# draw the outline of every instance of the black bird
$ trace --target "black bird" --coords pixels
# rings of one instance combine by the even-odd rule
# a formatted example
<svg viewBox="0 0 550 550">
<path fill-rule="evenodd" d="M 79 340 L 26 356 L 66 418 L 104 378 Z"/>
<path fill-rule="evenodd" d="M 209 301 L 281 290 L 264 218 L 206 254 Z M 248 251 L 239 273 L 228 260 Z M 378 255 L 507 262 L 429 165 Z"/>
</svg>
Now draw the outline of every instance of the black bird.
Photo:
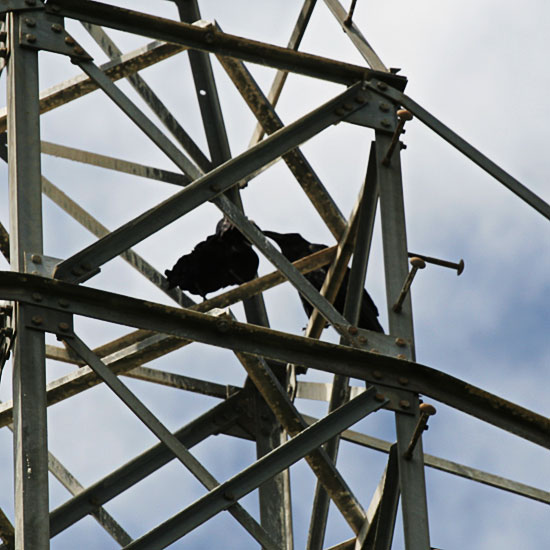
<svg viewBox="0 0 550 550">
<path fill-rule="evenodd" d="M 310 243 L 297 233 L 287 233 L 283 234 L 271 231 L 264 231 L 264 234 L 275 241 L 279 246 L 283 255 L 292 262 L 319 251 L 327 248 L 327 245 Z M 374 331 L 383 333 L 384 331 L 378 320 L 378 311 L 376 306 L 367 291 L 363 289 L 358 327 Z M 334 306 L 339 313 L 343 313 L 350 272 L 348 267 L 340 288 L 334 301 Z M 317 289 L 320 290 L 324 282 L 329 267 L 323 267 L 304 275 L 307 280 Z M 310 317 L 314 308 L 301 295 L 300 297 L 306 314 Z"/>
<path fill-rule="evenodd" d="M 178 260 L 171 270 L 164 270 L 169 283 L 169 289 L 178 286 L 182 289 L 201 296 L 205 299 L 206 294 L 230 285 L 243 283 L 254 278 L 256 274 L 259 262 L 259 258 L 252 248 L 250 243 L 230 221 L 225 218 L 218 222 L 215 233 L 196 245 L 191 253 L 183 256 Z"/>
</svg>

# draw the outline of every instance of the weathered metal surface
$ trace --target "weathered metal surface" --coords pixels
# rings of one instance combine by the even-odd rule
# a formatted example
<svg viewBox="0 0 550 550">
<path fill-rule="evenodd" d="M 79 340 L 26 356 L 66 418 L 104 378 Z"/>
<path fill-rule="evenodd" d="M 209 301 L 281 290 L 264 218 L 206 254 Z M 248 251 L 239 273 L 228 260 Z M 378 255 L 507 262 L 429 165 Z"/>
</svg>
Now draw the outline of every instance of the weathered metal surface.
<svg viewBox="0 0 550 550">
<path fill-rule="evenodd" d="M 55 6 L 60 8 L 60 14 L 92 23 L 165 41 L 209 52 L 221 54 L 330 81 L 348 85 L 362 80 L 366 77 L 374 76 L 402 90 L 406 84 L 406 78 L 346 63 L 336 61 L 310 54 L 306 54 L 269 44 L 199 27 L 87 0 L 57 0 Z"/>
<path fill-rule="evenodd" d="M 397 388 L 424 394 L 544 447 L 550 448 L 550 420 L 534 412 L 519 406 L 438 370 L 413 362 L 366 351 L 319 341 L 269 329 L 211 316 L 186 309 L 175 308 L 99 290 L 34 276 L 0 271 L 0 299 L 36 303 L 31 295 L 36 292 L 42 297 L 41 306 L 60 310 L 59 300 L 65 300 L 74 313 L 138 328 L 158 331 L 185 339 L 189 339 L 286 362 L 290 362 Z"/>
</svg>

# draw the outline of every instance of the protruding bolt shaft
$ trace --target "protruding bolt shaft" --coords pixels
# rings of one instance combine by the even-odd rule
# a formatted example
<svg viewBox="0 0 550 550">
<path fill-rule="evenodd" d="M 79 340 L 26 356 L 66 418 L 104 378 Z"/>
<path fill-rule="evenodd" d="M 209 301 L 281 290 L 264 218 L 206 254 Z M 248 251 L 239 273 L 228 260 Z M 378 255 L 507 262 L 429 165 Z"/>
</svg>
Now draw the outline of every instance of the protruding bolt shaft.
<svg viewBox="0 0 550 550">
<path fill-rule="evenodd" d="M 419 407 L 420 411 L 420 417 L 414 431 L 409 444 L 403 456 L 407 460 L 411 459 L 415 447 L 423 431 L 428 429 L 427 423 L 430 416 L 436 414 L 436 410 L 434 406 L 429 404 L 422 403 Z"/>
<path fill-rule="evenodd" d="M 406 278 L 399 296 L 395 304 L 393 305 L 392 310 L 397 313 L 401 311 L 403 302 L 409 290 L 418 269 L 425 269 L 425 263 L 423 259 L 419 257 L 414 257 L 410 259 L 410 261 L 412 267 L 408 274 Z"/>
<path fill-rule="evenodd" d="M 464 260 L 460 259 L 458 263 L 449 261 L 414 253 L 410 252 L 408 254 L 409 257 L 417 257 L 422 258 L 425 262 L 457 270 L 457 277 L 463 272 L 464 268 Z"/>
</svg>

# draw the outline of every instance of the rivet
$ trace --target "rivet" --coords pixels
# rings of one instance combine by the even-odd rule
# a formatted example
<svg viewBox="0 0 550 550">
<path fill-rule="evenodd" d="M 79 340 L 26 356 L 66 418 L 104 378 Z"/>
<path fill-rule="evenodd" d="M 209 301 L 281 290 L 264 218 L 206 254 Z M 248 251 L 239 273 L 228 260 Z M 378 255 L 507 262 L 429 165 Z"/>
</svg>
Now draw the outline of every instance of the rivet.
<svg viewBox="0 0 550 550">
<path fill-rule="evenodd" d="M 63 331 L 68 331 L 70 327 L 68 323 L 64 322 L 60 322 L 58 325 L 59 329 Z"/>
<path fill-rule="evenodd" d="M 64 40 L 64 41 L 67 45 L 71 45 L 71 46 L 75 45 L 75 40 L 70 36 L 66 36 Z"/>
<path fill-rule="evenodd" d="M 79 276 L 83 274 L 82 270 L 81 269 L 77 267 L 73 267 L 71 270 L 71 274 L 76 275 L 74 276 Z"/>
<path fill-rule="evenodd" d="M 405 377 L 399 377 L 399 379 L 398 380 L 401 385 L 408 385 L 409 381 L 409 379 Z"/>
<path fill-rule="evenodd" d="M 36 315 L 31 318 L 32 323 L 36 325 L 41 325 L 43 321 L 42 317 L 37 315 Z"/>
<path fill-rule="evenodd" d="M 42 258 L 41 256 L 37 254 L 33 254 L 31 257 L 31 261 L 36 264 L 41 264 L 42 262 Z"/>
<path fill-rule="evenodd" d="M 60 299 L 58 302 L 59 306 L 65 308 L 69 307 L 69 303 L 68 301 L 64 299 Z"/>
<path fill-rule="evenodd" d="M 84 262 L 80 264 L 80 269 L 81 269 L 86 272 L 87 271 L 91 271 L 92 269 L 92 264 L 89 262 Z"/>
<path fill-rule="evenodd" d="M 392 125 L 391 124 L 387 119 L 382 119 L 381 121 L 381 125 L 384 127 L 388 128 Z"/>
<path fill-rule="evenodd" d="M 51 25 L 51 29 L 52 31 L 57 33 L 61 33 L 63 29 L 63 27 L 61 24 L 55 23 Z"/>
<path fill-rule="evenodd" d="M 385 90 L 387 89 L 387 85 L 383 82 L 379 82 L 378 81 L 377 86 L 380 90 Z"/>
<path fill-rule="evenodd" d="M 385 395 L 380 393 L 376 393 L 378 394 L 375 394 L 374 399 L 379 402 L 381 402 L 385 400 Z"/>
<path fill-rule="evenodd" d="M 26 38 L 27 42 L 32 43 L 36 42 L 36 36 L 30 33 L 25 35 L 25 40 Z"/>
<path fill-rule="evenodd" d="M 28 17 L 25 17 L 24 20 L 25 24 L 30 27 L 35 27 L 36 25 L 36 21 L 32 18 Z"/>
<path fill-rule="evenodd" d="M 410 402 L 407 400 L 401 400 L 399 403 L 400 407 L 404 409 L 406 409 L 410 408 Z"/>
<path fill-rule="evenodd" d="M 76 45 L 73 49 L 74 53 L 78 55 L 83 55 L 85 53 L 83 49 L 83 48 L 79 47 L 81 46 Z"/>
<path fill-rule="evenodd" d="M 355 101 L 359 104 L 364 104 L 368 102 L 367 100 L 367 96 L 366 95 L 362 93 L 358 93 L 356 97 L 355 96 Z"/>
<path fill-rule="evenodd" d="M 347 111 L 351 111 L 353 109 L 353 105 L 349 102 L 345 102 L 347 103 L 344 103 L 343 108 Z"/>
<path fill-rule="evenodd" d="M 31 296 L 33 300 L 38 302 L 42 301 L 42 295 L 40 293 L 36 292 L 33 292 Z"/>
<path fill-rule="evenodd" d="M 383 376 L 381 372 L 377 370 L 373 371 L 373 377 L 378 380 L 382 379 Z"/>
<path fill-rule="evenodd" d="M 405 347 L 407 344 L 406 340 L 402 338 L 399 337 L 395 339 L 395 344 L 400 347 Z"/>
<path fill-rule="evenodd" d="M 389 104 L 385 102 L 381 102 L 379 106 L 379 109 L 383 112 L 387 112 L 390 110 L 390 106 Z"/>
<path fill-rule="evenodd" d="M 358 332 L 358 331 L 357 327 L 353 326 L 349 326 L 348 329 L 348 333 L 352 335 L 356 335 Z"/>
</svg>

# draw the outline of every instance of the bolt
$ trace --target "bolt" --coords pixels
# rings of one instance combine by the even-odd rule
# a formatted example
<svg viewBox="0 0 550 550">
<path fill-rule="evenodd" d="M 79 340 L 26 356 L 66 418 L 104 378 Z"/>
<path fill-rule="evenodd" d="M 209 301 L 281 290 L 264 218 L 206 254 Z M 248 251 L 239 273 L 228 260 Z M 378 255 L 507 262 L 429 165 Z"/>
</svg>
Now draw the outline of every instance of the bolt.
<svg viewBox="0 0 550 550">
<path fill-rule="evenodd" d="M 58 328 L 62 331 L 68 331 L 70 327 L 70 325 L 66 322 L 60 322 L 58 326 Z"/>
<path fill-rule="evenodd" d="M 63 29 L 63 27 L 61 24 L 55 23 L 51 25 L 51 30 L 56 33 L 61 33 Z"/>
<path fill-rule="evenodd" d="M 355 101 L 359 104 L 364 104 L 368 103 L 367 97 L 366 95 L 362 93 L 358 93 L 356 97 L 355 96 Z"/>
<path fill-rule="evenodd" d="M 343 108 L 347 111 L 351 111 L 353 109 L 353 105 L 349 102 L 345 102 L 347 103 L 344 103 Z"/>
<path fill-rule="evenodd" d="M 83 273 L 81 269 L 77 267 L 74 267 L 71 269 L 71 273 L 76 276 L 81 276 Z"/>
<path fill-rule="evenodd" d="M 383 82 L 378 82 L 377 85 L 378 88 L 383 91 L 387 89 L 387 85 Z"/>
<path fill-rule="evenodd" d="M 346 114 L 346 111 L 341 107 L 339 107 L 335 109 L 334 114 L 336 114 L 338 116 L 342 116 Z"/>
<path fill-rule="evenodd" d="M 348 333 L 352 335 L 356 335 L 358 332 L 358 331 L 357 327 L 353 326 L 349 326 L 348 329 Z"/>
<path fill-rule="evenodd" d="M 400 347 L 406 347 L 407 344 L 405 339 L 399 337 L 395 339 L 395 344 Z"/>
<path fill-rule="evenodd" d="M 396 357 L 401 360 L 405 360 L 408 358 L 403 354 L 398 354 Z"/>
<path fill-rule="evenodd" d="M 410 402 L 407 400 L 401 400 L 399 403 L 400 407 L 404 409 L 409 409 L 410 407 Z"/>
<path fill-rule="evenodd" d="M 43 321 L 43 318 L 40 316 L 36 315 L 31 318 L 32 323 L 36 325 L 41 325 Z"/>
<path fill-rule="evenodd" d="M 390 106 L 389 104 L 385 102 L 381 102 L 379 106 L 379 109 L 383 112 L 387 112 L 390 110 Z"/>
<path fill-rule="evenodd" d="M 30 43 L 35 43 L 36 41 L 36 36 L 32 34 L 28 33 L 29 34 L 25 34 L 25 39 Z"/>
<path fill-rule="evenodd" d="M 73 49 L 74 53 L 78 55 L 82 55 L 85 53 L 84 50 L 84 49 L 77 45 L 75 45 Z"/>
<path fill-rule="evenodd" d="M 30 27 L 34 27 L 36 26 L 36 22 L 33 18 L 27 17 L 24 19 L 25 24 Z"/>
<path fill-rule="evenodd" d="M 426 265 L 425 261 L 422 258 L 418 257 L 413 257 L 411 258 L 410 259 L 410 264 L 418 269 L 424 269 Z"/>
<path fill-rule="evenodd" d="M 42 296 L 41 294 L 37 292 L 33 292 L 31 296 L 33 300 L 37 302 L 41 302 L 42 300 Z"/>
<path fill-rule="evenodd" d="M 42 258 L 41 256 L 37 254 L 33 254 L 31 257 L 31 261 L 36 264 L 41 264 L 42 262 Z"/>
<path fill-rule="evenodd" d="M 59 306 L 65 308 L 69 307 L 69 303 L 68 301 L 64 299 L 60 299 L 58 302 Z"/>
<path fill-rule="evenodd" d="M 378 380 L 382 379 L 383 376 L 381 372 L 377 370 L 373 371 L 373 377 Z"/>
<path fill-rule="evenodd" d="M 64 40 L 64 41 L 67 45 L 74 46 L 75 44 L 75 40 L 70 36 L 66 36 Z"/>
<path fill-rule="evenodd" d="M 399 377 L 399 379 L 398 380 L 401 385 L 405 385 L 404 386 L 409 384 L 409 379 L 405 377 Z"/>
<path fill-rule="evenodd" d="M 382 119 L 381 121 L 381 125 L 386 128 L 388 128 L 392 125 L 391 124 L 387 119 Z"/>
<path fill-rule="evenodd" d="M 378 394 L 375 394 L 374 399 L 379 402 L 383 402 L 385 399 L 385 395 L 380 393 L 376 393 Z"/>
<path fill-rule="evenodd" d="M 92 264 L 89 262 L 82 262 L 80 266 L 81 269 L 86 272 L 87 271 L 91 271 L 92 269 Z"/>
</svg>

